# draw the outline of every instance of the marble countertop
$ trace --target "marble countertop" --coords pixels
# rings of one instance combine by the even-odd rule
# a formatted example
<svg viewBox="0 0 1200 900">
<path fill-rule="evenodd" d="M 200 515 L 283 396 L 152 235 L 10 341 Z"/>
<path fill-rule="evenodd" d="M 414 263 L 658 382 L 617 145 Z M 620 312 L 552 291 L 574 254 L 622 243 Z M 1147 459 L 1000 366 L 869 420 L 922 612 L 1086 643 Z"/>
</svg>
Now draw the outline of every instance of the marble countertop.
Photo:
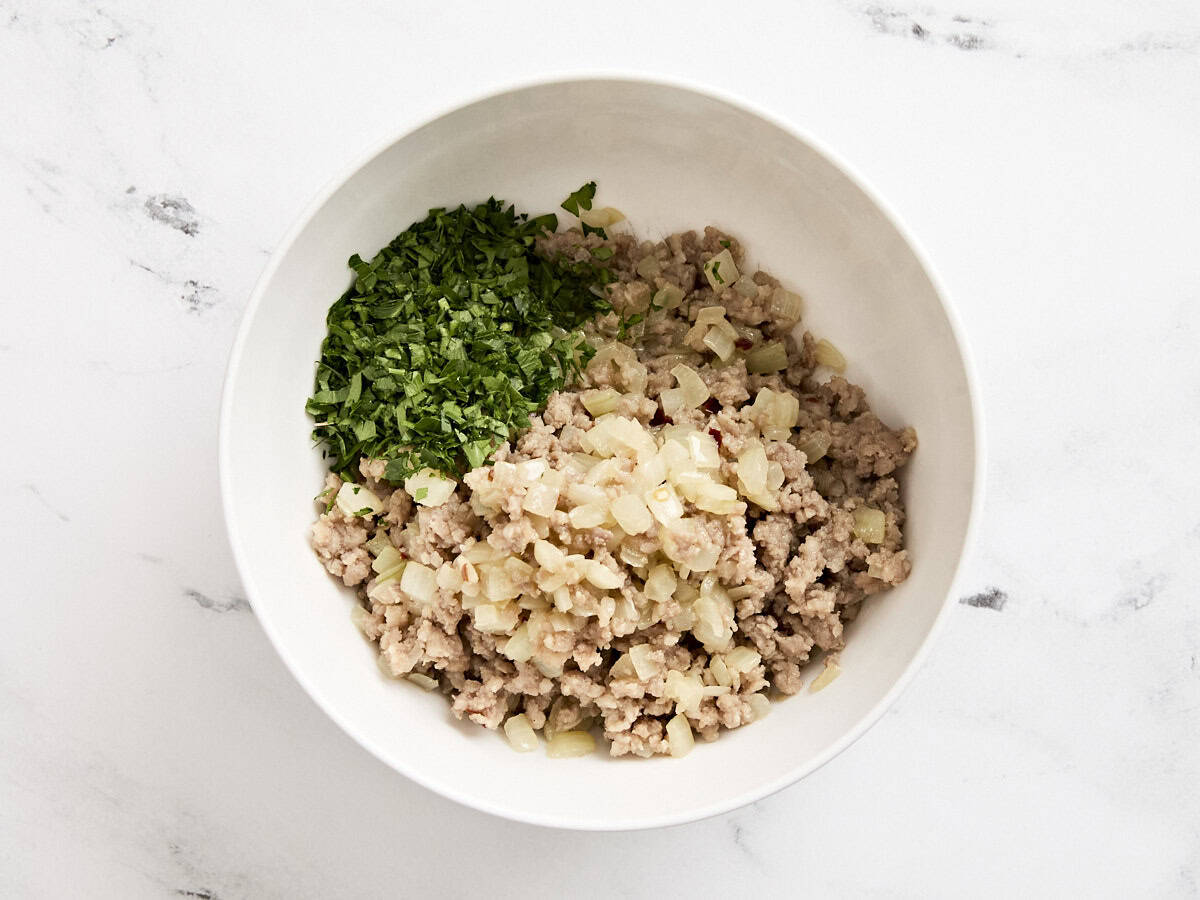
<svg viewBox="0 0 1200 900">
<path fill-rule="evenodd" d="M 1192 0 L 908 0 L 653 4 L 308 2 L 247 4 L 0 0 L 0 227 L 7 259 L 0 350 L 8 429 L 1 486 L 12 504 L 2 524 L 9 574 L 0 616 L 0 895 L 8 897 L 272 897 L 721 895 L 727 892 L 887 897 L 1034 895 L 1195 897 L 1200 891 L 1200 484 L 1200 164 L 1200 10 Z M 856 745 L 810 778 L 748 808 L 704 822 L 650 833 L 582 835 L 510 824 L 454 805 L 392 773 L 338 731 L 288 675 L 248 610 L 224 539 L 216 473 L 216 416 L 224 365 L 245 300 L 271 249 L 322 182 L 370 144 L 457 101 L 520 78 L 601 68 L 685 76 L 749 97 L 821 137 L 873 181 L 922 239 L 959 306 L 980 370 L 990 452 L 987 508 L 962 595 L 930 661 L 894 708 Z"/>
</svg>

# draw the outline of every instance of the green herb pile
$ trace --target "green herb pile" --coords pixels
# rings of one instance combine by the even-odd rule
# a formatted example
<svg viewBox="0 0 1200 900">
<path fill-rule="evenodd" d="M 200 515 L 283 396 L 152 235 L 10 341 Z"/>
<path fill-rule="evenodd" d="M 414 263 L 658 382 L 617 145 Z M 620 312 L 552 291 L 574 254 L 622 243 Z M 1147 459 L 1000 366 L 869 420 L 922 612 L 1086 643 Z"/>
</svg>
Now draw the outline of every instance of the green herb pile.
<svg viewBox="0 0 1200 900">
<path fill-rule="evenodd" d="M 356 277 L 353 286 L 330 308 L 313 393 L 305 408 L 316 420 L 314 438 L 322 444 L 333 471 L 351 479 L 360 456 L 387 459 L 386 479 L 396 482 L 425 467 L 453 476 L 481 464 L 497 445 L 528 425 L 529 416 L 543 408 L 550 393 L 565 386 L 594 353 L 578 327 L 611 307 L 594 287 L 612 279 L 602 262 L 573 263 L 564 259 L 545 259 L 534 252 L 535 238 L 558 227 L 554 213 L 531 218 L 494 199 L 473 208 L 434 209 L 424 221 L 413 224 L 368 262 L 355 255 L 348 262 Z M 592 182 L 570 196 L 563 208 L 589 209 L 596 185 Z"/>
</svg>

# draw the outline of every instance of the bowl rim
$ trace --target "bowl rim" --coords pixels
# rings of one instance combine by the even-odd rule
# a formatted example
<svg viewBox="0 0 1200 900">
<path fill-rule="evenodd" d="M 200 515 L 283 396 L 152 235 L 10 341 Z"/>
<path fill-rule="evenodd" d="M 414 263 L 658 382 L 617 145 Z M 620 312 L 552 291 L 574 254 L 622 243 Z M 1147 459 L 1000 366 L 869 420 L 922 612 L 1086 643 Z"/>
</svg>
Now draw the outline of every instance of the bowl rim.
<svg viewBox="0 0 1200 900">
<path fill-rule="evenodd" d="M 538 826 L 583 831 L 634 831 L 685 824 L 716 816 L 761 800 L 807 777 L 851 746 L 876 724 L 913 681 L 945 624 L 973 549 L 981 515 L 986 468 L 985 428 L 977 373 L 963 324 L 923 246 L 881 194 L 843 157 L 799 127 L 741 95 L 688 77 L 600 69 L 562 72 L 505 81 L 486 91 L 465 93 L 432 113 L 409 119 L 350 160 L 316 192 L 278 242 L 249 295 L 229 356 L 221 394 L 218 434 L 218 462 L 223 516 L 228 540 L 238 575 L 260 626 L 287 669 L 316 705 L 361 747 L 390 768 L 427 789 L 464 806 L 505 819 Z M 728 799 L 661 816 L 592 820 L 514 811 L 457 790 L 455 785 L 427 779 L 421 772 L 391 759 L 386 750 L 359 734 L 310 685 L 306 676 L 296 667 L 272 622 L 257 612 L 256 592 L 233 513 L 230 426 L 235 385 L 247 339 L 267 288 L 298 237 L 330 197 L 368 163 L 417 130 L 469 106 L 509 94 L 542 87 L 587 82 L 638 84 L 696 93 L 759 118 L 810 147 L 865 194 L 904 241 L 928 277 L 949 324 L 965 375 L 974 444 L 973 480 L 963 544 L 942 606 L 912 658 L 884 696 L 823 752 L 774 779 Z"/>
</svg>

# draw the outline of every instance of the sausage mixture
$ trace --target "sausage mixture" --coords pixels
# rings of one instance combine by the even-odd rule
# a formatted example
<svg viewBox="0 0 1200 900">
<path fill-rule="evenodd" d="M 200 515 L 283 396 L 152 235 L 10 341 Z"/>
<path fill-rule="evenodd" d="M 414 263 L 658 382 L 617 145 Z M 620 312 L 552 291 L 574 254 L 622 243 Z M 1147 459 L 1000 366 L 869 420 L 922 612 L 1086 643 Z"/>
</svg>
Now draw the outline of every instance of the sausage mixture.
<svg viewBox="0 0 1200 900">
<path fill-rule="evenodd" d="M 362 459 L 358 486 L 377 503 L 369 513 L 326 502 L 344 483 L 331 473 L 310 542 L 327 571 L 357 591 L 356 622 L 377 648 L 382 671 L 445 694 L 455 716 L 507 733 L 517 749 L 528 749 L 531 730 L 549 737 L 602 732 L 613 756 L 682 755 L 696 734 L 707 741 L 766 715 L 768 699 L 797 693 L 805 682 L 805 665 L 821 651 L 833 658 L 843 646 L 844 630 L 867 598 L 905 580 L 911 566 L 903 544 L 904 509 L 897 474 L 917 445 L 912 428 L 890 429 L 871 411 L 863 391 L 829 367 L 845 368 L 836 349 L 805 332 L 793 339 L 799 300 L 764 271 L 742 276 L 743 254 L 738 241 L 709 227 L 651 243 L 620 233 L 606 238 L 573 230 L 545 236 L 538 251 L 586 260 L 611 250 L 613 313 L 590 326 L 600 350 L 572 390 L 556 393 L 523 433 L 445 491 L 407 490 L 384 480 L 382 460 Z M 754 354 L 774 342 L 782 356 L 764 362 Z M 380 572 L 381 545 L 398 565 Z"/>
</svg>

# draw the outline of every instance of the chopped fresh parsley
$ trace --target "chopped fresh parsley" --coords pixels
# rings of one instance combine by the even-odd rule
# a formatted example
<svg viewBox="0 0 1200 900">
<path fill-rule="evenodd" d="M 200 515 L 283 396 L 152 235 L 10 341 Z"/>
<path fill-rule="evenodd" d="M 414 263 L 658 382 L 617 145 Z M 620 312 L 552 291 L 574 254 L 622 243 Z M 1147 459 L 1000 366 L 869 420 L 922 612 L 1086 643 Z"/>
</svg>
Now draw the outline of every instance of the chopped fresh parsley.
<svg viewBox="0 0 1200 900">
<path fill-rule="evenodd" d="M 579 217 L 581 210 L 591 210 L 596 191 L 596 181 L 590 181 L 569 195 L 567 199 L 561 204 L 561 208 Z M 581 221 L 582 233 L 586 236 L 593 233 L 598 235 L 603 239 L 608 239 L 604 228 L 591 226 Z M 600 259 L 607 259 L 613 254 L 609 248 L 599 248 L 592 252 Z M 607 255 L 601 255 L 601 251 L 607 251 Z"/>
<path fill-rule="evenodd" d="M 561 204 L 561 208 L 578 217 L 581 210 L 591 210 L 597 186 L 595 181 L 590 181 L 569 195 L 567 199 Z"/>
<path fill-rule="evenodd" d="M 725 279 L 720 275 L 719 270 L 721 264 L 719 260 L 714 262 L 712 266 L 711 271 L 716 281 L 721 284 L 725 284 Z"/>
<path fill-rule="evenodd" d="M 565 386 L 593 354 L 579 326 L 612 307 L 594 288 L 613 279 L 610 270 L 598 261 L 581 263 L 540 257 L 533 247 L 538 236 L 557 227 L 555 214 L 530 218 L 493 199 L 472 208 L 436 209 L 403 232 L 368 262 L 354 254 L 349 261 L 355 283 L 330 308 L 313 393 L 305 407 L 317 420 L 314 432 L 334 470 L 348 479 L 361 456 L 388 460 L 385 477 L 394 483 L 425 467 L 456 477 L 466 468 L 481 465 L 494 448 L 528 425 L 529 415 L 542 409 L 550 393 Z M 592 182 L 573 193 L 563 208 L 589 209 L 596 185 Z"/>
<path fill-rule="evenodd" d="M 722 239 L 718 242 L 724 249 L 729 249 L 732 243 L 727 239 Z"/>
</svg>

